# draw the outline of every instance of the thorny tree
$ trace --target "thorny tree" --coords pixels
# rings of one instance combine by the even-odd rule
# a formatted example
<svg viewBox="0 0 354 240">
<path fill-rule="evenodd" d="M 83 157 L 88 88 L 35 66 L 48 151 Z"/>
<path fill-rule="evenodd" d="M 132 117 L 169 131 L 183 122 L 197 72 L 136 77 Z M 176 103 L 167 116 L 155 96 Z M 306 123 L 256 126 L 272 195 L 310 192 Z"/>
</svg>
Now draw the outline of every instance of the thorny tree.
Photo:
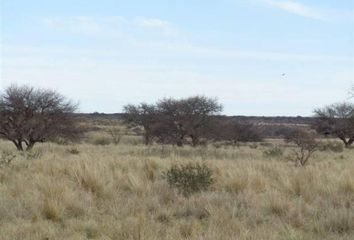
<svg viewBox="0 0 354 240">
<path fill-rule="evenodd" d="M 354 141 L 354 105 L 350 103 L 338 103 L 325 107 L 321 109 L 316 109 L 315 112 L 316 121 L 314 125 L 315 129 L 321 134 L 332 135 L 337 137 L 342 140 L 346 147 L 349 147 Z"/>
<path fill-rule="evenodd" d="M 129 104 L 124 107 L 124 121 L 132 126 L 136 127 L 137 126 L 142 126 L 144 129 L 144 143 L 147 145 L 152 143 L 153 136 L 152 131 L 153 133 L 153 127 L 155 124 L 158 118 L 157 117 L 156 106 L 144 103 L 142 103 L 138 105 L 133 105 Z"/>
<path fill-rule="evenodd" d="M 76 105 L 57 92 L 51 90 L 41 89 L 25 86 L 16 86 L 14 85 L 7 88 L 4 92 L 0 93 L 0 137 L 9 140 L 14 143 L 17 149 L 21 151 L 32 149 L 36 143 L 41 142 L 55 138 L 75 139 L 80 135 L 81 131 L 77 124 L 76 119 L 73 115 L 76 109 Z"/>
<path fill-rule="evenodd" d="M 300 129 L 296 129 L 286 135 L 284 139 L 286 142 L 293 143 L 296 145 L 296 149 L 294 149 L 293 154 L 294 154 L 293 159 L 298 166 L 305 166 L 311 157 L 318 148 L 318 144 L 319 144 L 314 135 L 314 134 L 308 131 Z"/>
</svg>

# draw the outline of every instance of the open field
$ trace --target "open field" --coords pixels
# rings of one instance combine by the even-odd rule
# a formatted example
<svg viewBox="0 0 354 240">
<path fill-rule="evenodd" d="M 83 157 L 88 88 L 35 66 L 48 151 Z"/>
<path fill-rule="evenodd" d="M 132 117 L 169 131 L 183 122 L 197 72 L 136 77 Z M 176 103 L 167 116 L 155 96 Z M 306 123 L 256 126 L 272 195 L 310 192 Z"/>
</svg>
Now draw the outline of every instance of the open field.
<svg viewBox="0 0 354 240">
<path fill-rule="evenodd" d="M 13 151 L 17 155 L 10 165 L 0 168 L 0 240 L 109 239 L 243 239 L 251 240 L 286 239 L 292 240 L 303 239 L 354 239 L 354 150 L 348 149 L 338 153 L 327 151 L 317 152 L 315 156 L 305 168 L 295 167 L 293 163 L 286 160 L 291 148 L 280 141 L 271 140 L 265 143 L 247 144 L 238 147 L 228 146 L 213 146 L 192 148 L 187 146 L 182 148 L 155 145 L 148 147 L 142 145 L 135 139 L 124 138 L 119 145 L 108 144 L 103 146 L 87 143 L 72 145 L 60 145 L 52 143 L 37 145 L 32 152 L 20 154 L 14 151 L 14 146 L 4 141 L 0 141 L 0 149 Z M 206 163 L 212 170 L 215 181 L 210 190 L 185 198 L 169 187 L 162 175 L 172 164 L 199 162 Z M 279 145 L 286 150 L 282 156 L 265 156 L 263 152 L 275 145 Z"/>
</svg>

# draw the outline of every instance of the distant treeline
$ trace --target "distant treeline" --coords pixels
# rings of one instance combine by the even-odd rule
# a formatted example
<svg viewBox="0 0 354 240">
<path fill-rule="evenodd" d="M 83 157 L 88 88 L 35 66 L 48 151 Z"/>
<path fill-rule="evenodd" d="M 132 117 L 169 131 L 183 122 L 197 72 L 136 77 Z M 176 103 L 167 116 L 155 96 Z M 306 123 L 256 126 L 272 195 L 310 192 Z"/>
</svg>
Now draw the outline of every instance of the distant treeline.
<svg viewBox="0 0 354 240">
<path fill-rule="evenodd" d="M 74 140 L 79 140 L 88 130 L 87 125 L 95 127 L 99 125 L 119 125 L 118 119 L 133 133 L 142 136 L 145 144 L 159 143 L 181 146 L 188 144 L 195 146 L 217 141 L 232 143 L 245 142 L 258 142 L 265 138 L 279 138 L 302 139 L 297 144 L 311 143 L 310 138 L 316 138 L 320 136 L 335 137 L 341 140 L 347 148 L 354 143 L 354 104 L 348 102 L 338 103 L 314 110 L 314 117 L 267 117 L 245 116 L 228 116 L 222 115 L 223 106 L 217 99 L 204 96 L 193 96 L 181 99 L 169 98 L 160 99 L 153 103 L 127 104 L 123 109 L 123 113 L 111 114 L 102 114 L 98 113 L 86 114 L 77 114 L 78 106 L 59 93 L 54 90 L 12 85 L 0 93 L 0 138 L 10 140 L 18 150 L 31 150 L 36 143 L 55 140 L 59 138 Z M 93 124 L 82 125 L 79 120 L 84 121 L 91 121 Z M 300 130 L 304 133 L 297 134 Z"/>
<path fill-rule="evenodd" d="M 247 122 L 255 124 L 280 125 L 278 124 L 287 125 L 310 125 L 314 123 L 316 119 L 315 117 L 306 117 L 298 116 L 294 117 L 290 116 L 274 116 L 276 117 L 268 116 L 242 116 L 244 115 L 236 116 L 218 115 L 217 117 L 221 119 L 234 120 L 243 122 Z M 95 119 L 103 118 L 101 119 L 122 120 L 124 117 L 125 113 L 101 113 L 95 112 L 93 113 L 79 113 L 76 115 L 89 119 Z"/>
<path fill-rule="evenodd" d="M 266 116 L 235 116 L 217 115 L 212 118 L 227 122 L 232 121 L 239 123 L 248 123 L 257 126 L 262 136 L 266 138 L 283 138 L 284 134 L 289 131 L 295 128 L 309 128 L 317 119 L 313 117 L 303 117 L 299 116 L 295 117 L 279 116 L 274 117 Z M 94 112 L 96 113 L 80 113 L 76 115 L 80 116 L 84 120 L 98 122 L 103 125 L 107 124 L 107 125 L 111 124 L 111 121 L 123 121 L 125 114 L 123 113 L 114 113 L 110 114 L 102 113 Z"/>
</svg>

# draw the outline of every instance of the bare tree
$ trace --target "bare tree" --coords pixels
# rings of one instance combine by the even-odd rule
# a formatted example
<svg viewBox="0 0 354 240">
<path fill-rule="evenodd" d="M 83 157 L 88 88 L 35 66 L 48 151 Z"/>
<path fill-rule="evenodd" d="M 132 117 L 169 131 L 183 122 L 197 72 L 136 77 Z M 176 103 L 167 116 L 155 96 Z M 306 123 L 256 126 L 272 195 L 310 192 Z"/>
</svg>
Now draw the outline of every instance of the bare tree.
<svg viewBox="0 0 354 240">
<path fill-rule="evenodd" d="M 81 131 L 77 124 L 76 119 L 73 114 L 77 108 L 77 106 L 60 94 L 54 91 L 50 90 L 34 88 L 27 86 L 16 86 L 14 85 L 7 88 L 4 92 L 0 94 L 0 136 L 13 142 L 18 150 L 23 151 L 24 149 L 29 150 L 38 142 L 43 142 L 49 139 L 58 137 L 71 139 L 75 139 L 80 136 Z"/>
<path fill-rule="evenodd" d="M 286 142 L 295 144 L 297 148 L 293 151 L 294 157 L 293 155 L 293 160 L 294 160 L 297 166 L 305 166 L 306 164 L 313 154 L 318 148 L 319 143 L 318 142 L 315 137 L 314 134 L 308 131 L 300 129 L 296 129 L 286 135 L 284 139 Z"/>
<path fill-rule="evenodd" d="M 316 121 L 314 127 L 318 133 L 335 136 L 342 140 L 346 147 L 349 147 L 354 141 L 354 105 L 350 103 L 338 103 L 325 107 L 321 109 L 316 109 L 315 112 Z"/>
</svg>

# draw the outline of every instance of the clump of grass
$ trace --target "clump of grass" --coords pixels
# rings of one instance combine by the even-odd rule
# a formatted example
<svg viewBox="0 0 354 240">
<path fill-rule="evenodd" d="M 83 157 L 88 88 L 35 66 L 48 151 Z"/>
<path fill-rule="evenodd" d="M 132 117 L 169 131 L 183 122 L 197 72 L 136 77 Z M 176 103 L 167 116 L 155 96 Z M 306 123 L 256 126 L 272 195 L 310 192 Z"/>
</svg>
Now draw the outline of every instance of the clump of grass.
<svg viewBox="0 0 354 240">
<path fill-rule="evenodd" d="M 257 143 L 253 143 L 248 146 L 252 149 L 257 149 L 258 148 L 258 144 Z"/>
<path fill-rule="evenodd" d="M 267 158 L 278 158 L 282 156 L 283 156 L 284 152 L 285 151 L 281 148 L 277 146 L 275 146 L 275 147 L 267 149 L 268 150 L 263 151 L 263 156 Z"/>
<path fill-rule="evenodd" d="M 43 151 L 39 149 L 32 149 L 32 150 L 24 152 L 23 153 L 26 159 L 28 160 L 32 160 L 41 158 L 43 154 Z"/>
<path fill-rule="evenodd" d="M 185 196 L 189 196 L 194 193 L 207 190 L 214 181 L 212 177 L 212 170 L 205 165 L 198 164 L 193 164 L 189 163 L 191 164 L 176 166 L 172 166 L 168 171 L 164 173 L 164 177 L 167 181 L 170 186 L 177 189 L 181 193 Z"/>
<path fill-rule="evenodd" d="M 80 151 L 76 148 L 72 147 L 74 148 L 71 148 L 67 149 L 67 152 L 71 154 L 76 155 L 80 154 Z"/>
<path fill-rule="evenodd" d="M 266 210 L 270 213 L 280 217 L 286 215 L 289 210 L 289 205 L 288 203 L 281 194 L 277 193 L 271 193 L 268 198 L 268 200 L 266 203 Z"/>
<path fill-rule="evenodd" d="M 331 141 L 326 141 L 328 142 L 320 143 L 318 147 L 319 151 L 326 151 L 339 152 L 337 153 L 342 152 L 344 151 L 344 147 L 342 143 L 341 142 Z"/>
<path fill-rule="evenodd" d="M 0 168 L 4 166 L 9 166 L 12 161 L 12 160 L 16 158 L 16 155 L 12 153 L 13 152 L 6 150 L 4 150 L 0 152 Z"/>
<path fill-rule="evenodd" d="M 44 202 L 42 212 L 46 219 L 54 221 L 58 221 L 61 219 L 62 215 L 62 211 L 58 202 L 52 199 L 50 199 L 46 198 Z"/>
<path fill-rule="evenodd" d="M 225 189 L 227 192 L 234 193 L 242 193 L 248 186 L 249 182 L 248 175 L 244 174 L 240 174 L 231 178 L 225 185 Z"/>
<path fill-rule="evenodd" d="M 322 230 L 329 232 L 340 234 L 347 234 L 354 233 L 354 212 L 347 209 L 341 209 L 339 210 L 326 212 L 324 217 L 320 219 L 320 228 L 325 228 Z"/>
</svg>

